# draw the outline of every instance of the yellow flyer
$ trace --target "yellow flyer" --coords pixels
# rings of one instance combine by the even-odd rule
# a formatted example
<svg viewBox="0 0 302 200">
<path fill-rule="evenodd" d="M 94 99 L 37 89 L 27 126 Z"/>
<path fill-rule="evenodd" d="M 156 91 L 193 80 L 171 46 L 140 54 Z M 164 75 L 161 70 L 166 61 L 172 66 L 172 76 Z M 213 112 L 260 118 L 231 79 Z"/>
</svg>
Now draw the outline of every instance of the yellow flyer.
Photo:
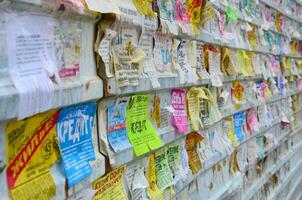
<svg viewBox="0 0 302 200">
<path fill-rule="evenodd" d="M 98 179 L 92 184 L 92 189 L 97 190 L 95 194 L 93 199 L 96 200 L 127 200 L 126 194 L 125 193 L 123 189 L 122 180 L 126 167 L 127 166 L 122 166 L 112 171 L 105 176 Z"/>
<path fill-rule="evenodd" d="M 35 199 L 42 200 L 48 200 L 55 195 L 56 191 L 56 186 L 50 173 L 46 171 L 46 173 L 30 181 L 23 184 L 16 188 L 11 190 L 11 195 L 12 199 L 17 200 L 31 200 Z"/>
<path fill-rule="evenodd" d="M 60 112 L 53 110 L 48 112 L 40 114 L 25 120 L 15 121 L 8 123 L 6 130 L 6 138 L 7 160 L 8 165 L 7 168 L 7 181 L 9 189 L 14 188 L 31 180 L 38 177 L 47 172 L 58 159 L 57 155 L 58 151 L 56 143 L 56 123 Z"/>
<path fill-rule="evenodd" d="M 153 127 L 151 122 L 148 117 L 149 113 L 150 95 L 135 95 L 132 96 L 127 108 L 126 115 L 126 125 L 127 133 L 129 140 L 133 147 L 136 156 L 140 156 L 150 151 L 158 148 L 164 145 L 163 144 L 160 138 L 157 133 Z"/>
</svg>

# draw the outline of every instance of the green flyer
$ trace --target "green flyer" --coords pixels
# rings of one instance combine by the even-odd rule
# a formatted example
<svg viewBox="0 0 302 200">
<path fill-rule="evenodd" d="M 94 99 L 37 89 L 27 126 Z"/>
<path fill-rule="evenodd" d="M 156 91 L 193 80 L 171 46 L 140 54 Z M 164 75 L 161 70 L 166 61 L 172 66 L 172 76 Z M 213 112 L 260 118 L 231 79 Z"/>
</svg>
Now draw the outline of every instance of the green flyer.
<svg viewBox="0 0 302 200">
<path fill-rule="evenodd" d="M 140 156 L 152 150 L 162 147 L 163 143 L 159 137 L 157 133 L 153 127 L 148 117 L 149 112 L 150 96 L 148 95 L 135 95 L 132 96 L 127 108 L 126 117 L 126 125 L 127 133 L 129 140 L 133 147 L 136 156 Z"/>
</svg>

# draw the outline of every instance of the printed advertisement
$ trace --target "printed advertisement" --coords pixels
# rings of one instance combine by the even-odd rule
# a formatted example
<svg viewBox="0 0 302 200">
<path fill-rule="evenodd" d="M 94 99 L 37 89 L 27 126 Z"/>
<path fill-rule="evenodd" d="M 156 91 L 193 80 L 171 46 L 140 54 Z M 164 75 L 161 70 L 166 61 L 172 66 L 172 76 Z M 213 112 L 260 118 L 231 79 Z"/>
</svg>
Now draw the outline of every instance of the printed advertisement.
<svg viewBox="0 0 302 200">
<path fill-rule="evenodd" d="M 172 89 L 172 106 L 174 110 L 173 115 L 173 123 L 176 127 L 178 132 L 181 133 L 185 133 L 188 131 L 189 127 L 185 107 L 186 94 L 185 90 L 178 89 L 174 89 L 173 91 Z"/>
<path fill-rule="evenodd" d="M 79 182 L 92 173 L 92 169 L 88 161 L 95 160 L 94 148 L 92 142 L 92 134 L 94 123 L 94 118 L 96 111 L 96 103 L 92 102 L 90 103 L 82 104 L 65 108 L 60 111 L 57 127 L 57 134 L 62 155 L 62 157 L 69 188 Z"/>
<path fill-rule="evenodd" d="M 164 145 L 157 133 L 153 127 L 151 122 L 148 118 L 149 113 L 150 95 L 136 95 L 132 96 L 127 108 L 126 117 L 127 118 L 126 123 L 127 132 L 129 140 L 133 147 L 135 155 L 138 156 L 142 155 L 150 151 L 158 148 Z"/>
<path fill-rule="evenodd" d="M 172 174 L 170 169 L 169 166 L 168 160 L 164 151 L 159 151 L 155 153 L 155 162 L 157 181 L 157 185 L 159 188 L 159 189 L 163 190 L 172 185 L 171 181 L 172 179 Z"/>
<path fill-rule="evenodd" d="M 38 177 L 31 180 L 25 184 L 23 184 L 11 190 L 11 195 L 12 199 L 17 200 L 27 200 L 31 199 L 48 200 L 55 196 L 56 190 L 56 186 L 50 173 L 46 171 L 46 173 Z"/>
<path fill-rule="evenodd" d="M 9 122 L 7 126 L 6 132 L 7 166 L 7 181 L 9 189 L 15 188 L 22 184 L 26 183 L 31 180 L 35 179 L 43 174 L 48 172 L 49 170 L 58 159 L 56 144 L 56 123 L 59 116 L 59 112 L 53 110 L 48 112 L 34 116 L 25 120 L 15 121 Z"/>
<path fill-rule="evenodd" d="M 107 135 L 108 141 L 114 152 L 122 151 L 131 147 L 131 146 L 128 139 L 126 129 L 126 124 L 125 120 L 126 116 L 126 109 L 127 103 L 125 102 L 119 102 L 118 104 L 114 104 L 109 106 L 107 110 L 107 121 L 108 125 L 107 130 Z"/>
<path fill-rule="evenodd" d="M 112 171 L 105 176 L 97 180 L 92 184 L 92 188 L 97 191 L 95 195 L 94 196 L 94 200 L 113 200 L 111 199 L 118 200 L 127 200 L 126 194 L 125 193 L 123 189 L 122 180 L 126 167 L 122 165 L 122 167 L 116 169 Z"/>
</svg>

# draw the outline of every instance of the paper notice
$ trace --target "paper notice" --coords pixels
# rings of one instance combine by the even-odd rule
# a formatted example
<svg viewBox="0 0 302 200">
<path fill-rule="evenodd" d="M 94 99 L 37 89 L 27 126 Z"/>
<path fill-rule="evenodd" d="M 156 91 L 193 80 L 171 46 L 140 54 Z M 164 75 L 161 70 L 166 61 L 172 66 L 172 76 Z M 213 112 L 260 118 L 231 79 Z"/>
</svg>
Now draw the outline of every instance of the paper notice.
<svg viewBox="0 0 302 200">
<path fill-rule="evenodd" d="M 137 86 L 139 83 L 141 68 L 141 63 L 145 57 L 145 53 L 139 48 L 134 47 L 131 41 L 128 45 L 124 46 L 119 45 L 114 47 L 112 53 L 113 53 L 113 57 L 115 61 L 114 63 L 114 67 L 117 84 L 119 87 L 132 86 Z"/>
<path fill-rule="evenodd" d="M 187 41 L 181 41 L 178 46 L 177 49 L 177 57 L 178 67 L 179 65 L 180 69 L 178 69 L 180 77 L 182 85 L 183 84 L 188 83 L 192 83 L 196 82 L 196 78 L 194 73 L 193 72 L 192 66 L 190 66 L 188 54 L 189 49 L 189 42 Z M 195 51 L 195 48 L 194 49 Z"/>
<path fill-rule="evenodd" d="M 173 176 L 173 184 L 176 184 L 177 182 L 180 178 L 182 171 L 181 154 L 181 149 L 180 144 L 172 144 L 170 145 L 169 145 L 166 151 L 166 155 L 168 162 L 170 170 Z"/>
<path fill-rule="evenodd" d="M 186 133 L 189 129 L 189 124 L 187 118 L 186 110 L 185 109 L 186 91 L 181 89 L 173 89 L 172 91 L 171 100 L 171 104 L 174 110 L 173 115 L 173 125 L 178 129 L 176 130 L 180 133 Z"/>
<path fill-rule="evenodd" d="M 96 103 L 93 102 L 91 103 L 82 104 L 65 108 L 60 111 L 60 113 L 57 125 L 57 134 L 61 151 L 62 157 L 69 188 L 79 182 L 92 173 L 92 170 L 89 161 L 95 160 L 94 148 L 92 142 L 92 132 L 94 124 L 94 118 L 96 111 Z"/>
<path fill-rule="evenodd" d="M 48 172 L 51 167 L 58 159 L 55 145 L 56 141 L 55 140 L 56 124 L 59 114 L 57 111 L 49 111 L 49 112 L 37 115 L 26 120 L 9 122 L 7 126 L 6 133 L 7 164 L 8 163 L 6 170 L 8 187 L 11 189 L 38 177 L 44 173 Z"/>
<path fill-rule="evenodd" d="M 234 124 L 233 117 L 227 117 L 223 122 L 223 127 L 224 133 L 226 133 L 233 146 L 234 147 L 238 147 L 240 144 L 237 139 L 236 134 L 235 136 Z"/>
<path fill-rule="evenodd" d="M 125 174 L 126 180 L 131 194 L 131 198 L 134 200 L 137 200 L 146 199 L 147 194 L 146 192 L 147 190 L 146 189 L 148 186 L 148 182 L 144 174 L 144 164 L 140 162 L 136 163 L 135 163 L 128 166 Z"/>
<path fill-rule="evenodd" d="M 160 112 L 161 111 L 160 106 L 160 96 L 154 96 L 153 103 L 153 105 L 151 114 L 151 118 L 154 122 L 155 121 L 157 127 L 158 129 L 161 125 L 161 121 Z"/>
<path fill-rule="evenodd" d="M 73 196 L 68 197 L 68 200 L 91 200 L 96 192 L 96 191 L 89 188 L 84 190 L 83 190 L 78 193 L 71 195 Z"/>
<path fill-rule="evenodd" d="M 115 3 L 116 2 L 112 2 L 112 0 L 85 0 L 86 3 L 89 10 L 90 10 L 102 13 L 110 13 L 121 14 L 121 13 L 118 7 Z"/>
<path fill-rule="evenodd" d="M 164 151 L 159 151 L 155 153 L 155 164 L 157 180 L 157 186 L 158 186 L 160 190 L 164 190 L 170 186 L 172 185 L 172 178 L 173 176 L 170 170 L 168 160 L 166 155 Z"/>
<path fill-rule="evenodd" d="M 92 185 L 92 188 L 97 191 L 94 196 L 93 200 L 110 200 L 114 199 L 115 200 L 127 200 L 127 198 L 125 193 L 123 189 L 122 177 L 123 177 L 126 167 L 122 166 L 112 171 L 105 176 L 96 180 Z"/>
<path fill-rule="evenodd" d="M 152 1 L 148 0 L 132 0 L 132 1 L 136 8 L 138 12 L 142 15 L 153 17 L 154 17 L 157 15 L 153 12 L 152 7 Z"/>
<path fill-rule="evenodd" d="M 223 85 L 222 81 L 220 77 L 222 75 L 223 75 L 219 67 L 221 62 L 220 57 L 221 54 L 219 49 L 211 45 L 205 45 L 204 48 L 205 57 L 204 55 L 206 65 L 209 70 L 211 82 L 214 87 L 222 87 Z"/>
<path fill-rule="evenodd" d="M 117 32 L 109 29 L 106 29 L 104 35 L 104 36 L 102 40 L 99 45 L 98 50 L 98 52 L 102 59 L 104 63 L 105 67 L 106 74 L 108 78 L 113 77 L 112 70 L 110 67 L 110 48 L 111 42 L 113 39 L 117 34 Z"/>
<path fill-rule="evenodd" d="M 170 76 L 172 73 L 172 39 L 166 35 L 164 35 L 160 33 L 156 33 L 154 36 L 155 43 L 154 46 L 153 53 L 153 57 L 156 69 L 158 74 L 163 76 L 166 75 Z"/>
<path fill-rule="evenodd" d="M 148 194 L 151 199 L 159 200 L 163 200 L 165 199 L 165 195 L 164 191 L 159 189 L 157 185 L 157 177 L 155 161 L 155 153 L 149 155 L 149 166 L 146 175 L 149 185 L 148 189 L 147 187 Z"/>
<path fill-rule="evenodd" d="M 144 60 L 143 63 L 143 71 L 151 81 L 152 87 L 156 88 L 160 87 L 160 82 L 159 84 L 157 75 L 153 58 L 153 37 L 158 27 L 157 18 L 153 17 L 143 17 L 142 27 L 142 31 L 138 44 L 142 49 L 146 55 Z"/>
<path fill-rule="evenodd" d="M 189 165 L 191 169 L 193 174 L 197 173 L 201 168 L 202 165 L 197 152 L 197 147 L 198 143 L 202 141 L 205 138 L 199 134 L 195 132 L 191 133 L 192 134 L 187 135 L 186 139 L 186 143 L 185 145 L 187 152 L 189 160 Z"/>
<path fill-rule="evenodd" d="M 127 118 L 126 123 L 126 127 L 129 140 L 133 147 L 135 155 L 138 156 L 142 155 L 150 151 L 158 148 L 162 146 L 163 144 L 157 133 L 153 127 L 152 124 L 148 118 L 149 113 L 150 95 L 135 95 L 132 96 L 127 108 L 126 117 Z"/>
<path fill-rule="evenodd" d="M 114 152 L 122 151 L 126 149 L 129 149 L 131 146 L 128 139 L 126 129 L 126 109 L 127 103 L 125 102 L 119 102 L 117 103 L 109 106 L 107 110 L 107 135 L 108 141 Z"/>
<path fill-rule="evenodd" d="M 52 198 L 55 195 L 56 191 L 56 186 L 50 173 L 46 171 L 46 173 L 34 179 L 29 181 L 16 188 L 11 190 L 11 196 L 13 200 L 27 200 L 31 199 L 48 200 Z"/>
<path fill-rule="evenodd" d="M 11 77 L 16 88 L 19 94 L 19 98 L 18 119 L 22 119 L 36 113 L 48 110 L 52 107 L 54 94 L 54 87 L 49 77 L 50 76 L 55 76 L 59 79 L 54 56 L 54 28 L 55 20 L 49 17 L 29 14 L 26 14 L 14 17 L 7 15 L 6 29 L 7 37 L 6 37 L 9 68 Z"/>
<path fill-rule="evenodd" d="M 243 129 L 244 123 L 246 119 L 246 114 L 244 113 L 236 113 L 236 115 L 235 113 L 233 117 L 234 123 L 234 129 L 236 137 L 240 143 L 241 142 L 244 140 L 245 136 Z"/>
<path fill-rule="evenodd" d="M 208 99 L 204 92 L 201 88 L 193 87 L 187 92 L 187 101 L 188 117 L 190 121 L 191 128 L 196 131 L 202 129 L 204 125 L 203 124 L 201 120 L 202 112 L 201 113 L 202 108 L 204 110 L 207 104 L 205 100 Z"/>
</svg>

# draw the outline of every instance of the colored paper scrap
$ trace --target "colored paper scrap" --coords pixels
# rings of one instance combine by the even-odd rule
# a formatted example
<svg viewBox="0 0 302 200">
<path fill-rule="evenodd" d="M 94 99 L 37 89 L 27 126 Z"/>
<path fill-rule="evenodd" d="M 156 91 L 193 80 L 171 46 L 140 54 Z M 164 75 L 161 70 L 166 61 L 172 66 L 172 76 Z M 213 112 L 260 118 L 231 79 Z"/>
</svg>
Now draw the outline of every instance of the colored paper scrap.
<svg viewBox="0 0 302 200">
<path fill-rule="evenodd" d="M 88 161 L 95 160 L 95 156 L 94 149 L 92 142 L 92 134 L 94 123 L 94 118 L 96 111 L 96 105 L 95 101 L 90 103 L 87 103 L 68 107 L 61 110 L 60 113 L 57 126 L 57 136 L 59 140 L 59 144 L 62 156 L 62 159 L 69 187 L 74 185 L 93 173 Z"/>
<path fill-rule="evenodd" d="M 150 95 L 135 95 L 131 97 L 131 98 L 127 108 L 126 115 L 126 125 L 127 133 L 129 140 L 133 147 L 136 156 L 140 156 L 150 151 L 162 147 L 163 143 L 159 137 L 148 117 L 149 113 Z"/>
</svg>

